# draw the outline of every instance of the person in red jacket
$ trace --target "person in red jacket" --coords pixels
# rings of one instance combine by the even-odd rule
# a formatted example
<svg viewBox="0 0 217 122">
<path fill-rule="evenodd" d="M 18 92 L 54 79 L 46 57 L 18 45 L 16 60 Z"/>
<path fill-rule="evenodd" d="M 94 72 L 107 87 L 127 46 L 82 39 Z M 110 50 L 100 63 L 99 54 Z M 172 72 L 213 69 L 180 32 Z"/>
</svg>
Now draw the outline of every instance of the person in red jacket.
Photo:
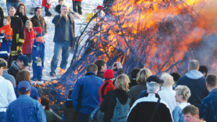
<svg viewBox="0 0 217 122">
<path fill-rule="evenodd" d="M 22 54 L 27 56 L 28 57 L 28 61 L 31 62 L 32 53 L 33 41 L 35 37 L 36 36 L 34 31 L 32 27 L 32 22 L 29 20 L 27 20 L 25 24 L 24 35 L 25 36 L 24 39 L 24 43 L 22 49 Z"/>
<path fill-rule="evenodd" d="M 49 9 L 51 8 L 51 0 L 43 0 L 42 2 L 42 6 L 45 7 L 45 15 L 48 16 L 52 16 L 52 15 Z"/>
<path fill-rule="evenodd" d="M 78 13 L 78 14 L 82 15 L 82 11 L 81 4 L 82 0 L 72 0 L 73 2 L 73 11 Z"/>
<path fill-rule="evenodd" d="M 111 91 L 115 90 L 115 87 L 113 83 L 114 75 L 114 74 L 113 70 L 109 69 L 104 72 L 104 76 L 105 80 L 103 85 L 101 86 L 99 91 L 100 97 L 100 106 L 104 98 L 109 91 Z"/>
</svg>

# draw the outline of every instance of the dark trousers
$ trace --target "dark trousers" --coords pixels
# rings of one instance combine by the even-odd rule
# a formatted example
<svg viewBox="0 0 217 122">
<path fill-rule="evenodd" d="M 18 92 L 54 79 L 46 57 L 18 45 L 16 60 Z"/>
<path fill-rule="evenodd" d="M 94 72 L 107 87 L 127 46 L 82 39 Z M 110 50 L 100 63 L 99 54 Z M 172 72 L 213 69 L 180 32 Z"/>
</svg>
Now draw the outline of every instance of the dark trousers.
<svg viewBox="0 0 217 122">
<path fill-rule="evenodd" d="M 90 115 L 81 113 L 79 111 L 78 116 L 78 122 L 88 122 L 89 118 Z"/>
<path fill-rule="evenodd" d="M 81 2 L 75 1 L 73 1 L 73 11 L 76 12 L 78 12 L 81 16 L 82 14 Z"/>
</svg>

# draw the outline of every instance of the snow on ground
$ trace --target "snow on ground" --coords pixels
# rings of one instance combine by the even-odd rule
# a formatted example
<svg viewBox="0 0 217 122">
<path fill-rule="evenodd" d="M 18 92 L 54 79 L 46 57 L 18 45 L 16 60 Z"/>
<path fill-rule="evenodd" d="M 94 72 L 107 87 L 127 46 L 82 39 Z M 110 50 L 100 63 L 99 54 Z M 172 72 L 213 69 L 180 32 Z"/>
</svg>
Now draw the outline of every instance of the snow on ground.
<svg viewBox="0 0 217 122">
<path fill-rule="evenodd" d="M 58 0 L 52 0 L 52 6 L 51 11 L 53 15 L 52 17 L 45 17 L 45 20 L 47 24 L 47 34 L 44 36 L 45 40 L 45 60 L 42 80 L 51 80 L 51 77 L 49 76 L 51 61 L 53 56 L 54 42 L 53 44 L 54 30 L 54 26 L 52 23 L 53 16 L 57 14 L 54 10 L 55 6 L 58 4 Z M 82 10 L 83 12 L 82 16 L 84 16 L 80 19 L 75 19 L 75 28 L 76 36 L 80 36 L 79 35 L 86 23 L 86 14 L 93 11 L 98 5 L 102 5 L 103 0 L 83 0 L 82 3 Z M 25 0 L 25 2 L 27 9 L 27 13 L 29 9 L 30 11 L 31 5 L 31 0 Z M 5 0 L 0 0 L 0 6 L 5 9 L 3 10 L 6 12 Z M 69 6 L 72 11 L 72 0 L 65 0 L 65 4 Z M 67 67 L 69 67 L 71 59 L 72 59 L 72 53 L 71 53 L 69 58 L 68 61 L 69 62 Z M 56 71 L 56 72 L 58 76 L 58 69 L 59 71 L 58 67 Z M 31 17 L 33 16 L 28 14 L 29 19 Z M 61 59 L 61 57 L 59 62 L 60 64 Z M 7 13 L 4 14 L 7 15 Z"/>
</svg>

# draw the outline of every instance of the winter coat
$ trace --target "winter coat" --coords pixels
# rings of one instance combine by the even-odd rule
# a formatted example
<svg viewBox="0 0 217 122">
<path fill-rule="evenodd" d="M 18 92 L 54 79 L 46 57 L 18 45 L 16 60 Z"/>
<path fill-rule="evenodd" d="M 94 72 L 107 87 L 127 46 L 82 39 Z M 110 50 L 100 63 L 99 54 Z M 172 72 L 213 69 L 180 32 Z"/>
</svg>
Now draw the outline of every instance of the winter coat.
<svg viewBox="0 0 217 122">
<path fill-rule="evenodd" d="M 75 122 L 76 118 L 75 120 L 76 116 L 75 118 L 74 114 L 75 116 L 74 112 L 75 114 L 75 109 L 73 108 L 73 104 L 71 99 L 67 99 L 65 103 L 64 102 L 63 111 L 64 111 L 63 114 L 63 122 Z"/>
<path fill-rule="evenodd" d="M 28 17 L 27 16 L 22 14 L 23 13 L 18 12 L 17 11 L 15 15 L 19 16 L 22 20 L 24 26 L 25 28 L 25 24 L 28 19 Z"/>
<path fill-rule="evenodd" d="M 3 41 L 1 42 L 0 43 L 0 57 L 7 59 L 8 59 L 11 51 L 12 39 L 13 32 L 12 29 L 10 25 L 7 25 L 0 28 L 0 39 L 1 40 Z M 5 33 L 1 33 L 3 30 L 4 32 Z"/>
<path fill-rule="evenodd" d="M 2 8 L 0 6 L 0 27 L 4 26 L 3 25 L 4 12 Z"/>
<path fill-rule="evenodd" d="M 130 105 L 131 107 L 133 103 L 137 100 L 139 95 L 142 91 L 147 89 L 146 86 L 146 84 L 145 83 L 141 83 L 141 84 L 136 85 L 130 88 L 129 95 L 130 100 L 131 98 Z"/>
<path fill-rule="evenodd" d="M 51 4 L 50 0 L 42 0 L 42 6 L 48 8 L 48 9 L 51 8 Z"/>
<path fill-rule="evenodd" d="M 192 70 L 188 72 L 178 80 L 176 85 L 187 85 L 185 86 L 189 87 L 190 91 L 191 91 L 191 95 L 188 101 L 189 102 L 197 107 L 199 107 L 202 100 L 202 99 L 208 95 L 208 90 L 206 88 L 206 82 L 204 77 L 202 73 L 197 70 Z"/>
<path fill-rule="evenodd" d="M 100 104 L 101 104 L 104 98 L 107 94 L 109 92 L 115 90 L 115 87 L 112 80 L 105 80 L 103 85 L 101 86 L 99 91 L 100 97 Z"/>
<path fill-rule="evenodd" d="M 175 108 L 172 113 L 173 115 L 174 122 L 185 122 L 184 117 L 183 113 L 182 115 L 182 110 L 187 106 L 191 104 L 189 103 L 184 102 L 179 104 L 175 107 Z"/>
<path fill-rule="evenodd" d="M 61 117 L 54 112 L 50 110 L 45 110 L 46 116 L 46 122 L 62 122 L 62 121 Z"/>
<path fill-rule="evenodd" d="M 35 34 L 34 30 L 32 29 L 29 30 L 25 28 L 24 31 L 25 38 L 24 39 L 24 43 L 22 48 L 22 52 L 24 55 L 29 54 L 33 53 L 32 52 L 33 40 L 34 40 L 36 35 Z"/>
<path fill-rule="evenodd" d="M 110 122 L 112 118 L 114 115 L 113 116 L 114 109 L 116 105 L 116 98 L 118 98 L 118 100 L 119 100 L 122 105 L 123 103 L 123 105 L 127 103 L 129 96 L 128 98 L 128 93 L 125 91 L 119 89 L 115 89 L 117 90 L 111 91 L 105 96 L 105 97 L 100 107 L 100 109 L 103 113 L 104 111 L 104 121 L 106 122 Z"/>
<path fill-rule="evenodd" d="M 71 15 L 69 13 L 68 17 L 70 24 L 69 28 L 70 32 L 69 31 L 70 37 L 70 39 L 68 40 L 64 40 L 63 35 L 65 35 L 67 29 L 65 28 L 69 26 L 64 26 L 66 25 L 66 21 L 65 17 L 61 17 L 60 15 L 56 15 L 52 21 L 55 26 L 54 42 L 58 42 L 71 41 L 69 42 L 74 43 L 75 33 L 75 28 L 74 21 Z"/>
<path fill-rule="evenodd" d="M 17 74 L 20 70 L 21 69 L 17 66 L 16 61 L 13 61 L 9 69 L 8 68 L 8 73 L 12 75 L 12 77 L 13 75 L 15 79 Z"/>
<path fill-rule="evenodd" d="M 33 22 L 33 27 L 41 27 L 43 30 L 43 36 L 46 32 L 47 34 L 47 27 L 44 17 L 40 16 L 39 19 L 35 14 L 35 16 L 31 18 L 32 24 Z"/>
</svg>

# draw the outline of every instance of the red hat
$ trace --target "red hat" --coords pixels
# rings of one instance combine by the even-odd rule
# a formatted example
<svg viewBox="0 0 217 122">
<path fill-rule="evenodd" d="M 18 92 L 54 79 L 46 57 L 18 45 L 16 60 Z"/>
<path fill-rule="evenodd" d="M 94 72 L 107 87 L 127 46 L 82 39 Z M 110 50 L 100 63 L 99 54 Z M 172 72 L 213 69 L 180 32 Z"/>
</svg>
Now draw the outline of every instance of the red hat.
<svg viewBox="0 0 217 122">
<path fill-rule="evenodd" d="M 99 5 L 98 4 L 97 9 L 103 9 L 103 6 Z"/>
<path fill-rule="evenodd" d="M 104 78 L 107 79 L 113 79 L 114 78 L 114 74 L 113 70 L 109 69 L 105 71 L 104 74 Z"/>
</svg>

